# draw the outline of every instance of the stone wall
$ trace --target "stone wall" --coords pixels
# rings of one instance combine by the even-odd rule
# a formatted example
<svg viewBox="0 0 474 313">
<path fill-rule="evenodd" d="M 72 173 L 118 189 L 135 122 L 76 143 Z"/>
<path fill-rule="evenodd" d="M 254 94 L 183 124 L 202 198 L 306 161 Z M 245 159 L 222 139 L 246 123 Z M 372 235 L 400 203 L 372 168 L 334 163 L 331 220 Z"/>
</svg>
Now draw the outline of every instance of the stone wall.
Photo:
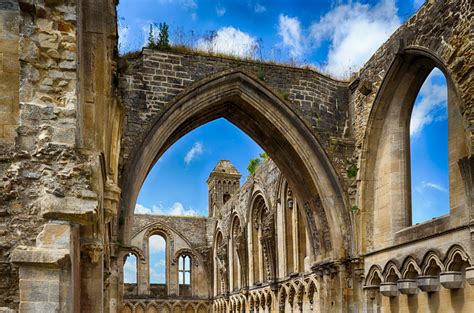
<svg viewBox="0 0 474 313">
<path fill-rule="evenodd" d="M 160 51 L 144 49 L 138 56 L 121 60 L 120 79 L 121 94 L 125 108 L 125 116 L 124 135 L 122 141 L 121 162 L 122 168 L 133 155 L 158 116 L 162 114 L 168 103 L 190 87 L 194 83 L 221 72 L 237 70 L 244 71 L 264 82 L 268 86 L 282 96 L 321 141 L 324 146 L 337 145 L 337 140 L 349 136 L 347 129 L 349 117 L 348 112 L 348 97 L 349 91 L 346 83 L 330 78 L 310 69 L 290 67 L 261 62 L 194 54 Z"/>
</svg>

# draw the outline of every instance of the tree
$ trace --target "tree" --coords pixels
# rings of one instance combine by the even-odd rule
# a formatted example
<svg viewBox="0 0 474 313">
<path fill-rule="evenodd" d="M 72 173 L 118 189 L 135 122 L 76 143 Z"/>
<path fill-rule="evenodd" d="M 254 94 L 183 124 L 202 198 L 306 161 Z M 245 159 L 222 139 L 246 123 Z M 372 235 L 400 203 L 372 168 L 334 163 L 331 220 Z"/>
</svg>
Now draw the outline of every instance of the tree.
<svg viewBox="0 0 474 313">
<path fill-rule="evenodd" d="M 261 165 L 262 161 L 258 156 L 257 158 L 253 159 L 250 160 L 247 169 L 249 171 L 249 175 L 251 175 L 255 173 L 255 172 L 258 168 Z"/>
<path fill-rule="evenodd" d="M 148 36 L 147 41 L 147 48 L 156 48 L 156 45 L 154 37 L 154 29 L 153 24 L 150 24 Z"/>
<path fill-rule="evenodd" d="M 159 32 L 157 45 L 158 49 L 167 50 L 170 48 L 169 39 L 169 28 L 167 24 L 165 23 L 160 23 L 159 26 Z"/>
<path fill-rule="evenodd" d="M 269 155 L 265 152 L 259 155 L 259 157 L 250 160 L 247 169 L 249 171 L 249 175 L 251 175 L 255 173 L 255 172 L 261 164 L 269 159 Z"/>
</svg>

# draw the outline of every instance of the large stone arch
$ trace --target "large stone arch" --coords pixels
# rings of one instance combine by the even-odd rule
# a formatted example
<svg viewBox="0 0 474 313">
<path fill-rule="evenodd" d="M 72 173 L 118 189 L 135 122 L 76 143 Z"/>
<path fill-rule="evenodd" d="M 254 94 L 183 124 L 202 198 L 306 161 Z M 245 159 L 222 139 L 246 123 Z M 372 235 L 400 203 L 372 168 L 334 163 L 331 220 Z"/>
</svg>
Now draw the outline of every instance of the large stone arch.
<svg viewBox="0 0 474 313">
<path fill-rule="evenodd" d="M 362 233 L 362 253 L 406 240 L 399 231 L 411 226 L 411 208 L 409 138 L 409 124 L 415 100 L 422 85 L 431 71 L 435 68 L 440 69 L 446 78 L 448 91 L 449 141 L 450 159 L 449 163 L 451 197 L 450 216 L 467 217 L 469 208 L 467 193 L 462 184 L 463 178 L 460 169 L 460 161 L 469 157 L 468 139 L 470 135 L 468 125 L 464 122 L 462 113 L 466 104 L 461 99 L 453 73 L 445 60 L 433 51 L 419 46 L 410 46 L 403 49 L 394 57 L 378 91 L 368 119 L 366 134 L 361 155 L 360 179 L 362 183 L 360 190 L 360 202 L 364 212 L 363 221 L 368 231 Z M 449 216 L 440 221 L 439 229 L 445 229 L 458 226 L 466 221 L 461 218 L 450 219 Z"/>
<path fill-rule="evenodd" d="M 348 217 L 343 190 L 335 170 L 322 146 L 304 123 L 282 98 L 259 81 L 240 71 L 221 73 L 203 81 L 196 83 L 170 103 L 165 111 L 157 117 L 143 142 L 124 169 L 121 186 L 122 190 L 121 212 L 123 220 L 121 235 L 126 243 L 129 239 L 129 221 L 141 186 L 151 168 L 161 155 L 176 141 L 190 131 L 212 120 L 223 117 L 227 119 L 245 132 L 266 150 L 293 186 L 297 186 L 295 191 L 306 210 L 314 214 L 314 220 L 323 233 L 330 234 L 329 238 L 320 239 L 319 250 L 314 253 L 320 259 L 331 257 L 341 258 L 346 256 L 351 225 Z"/>
</svg>

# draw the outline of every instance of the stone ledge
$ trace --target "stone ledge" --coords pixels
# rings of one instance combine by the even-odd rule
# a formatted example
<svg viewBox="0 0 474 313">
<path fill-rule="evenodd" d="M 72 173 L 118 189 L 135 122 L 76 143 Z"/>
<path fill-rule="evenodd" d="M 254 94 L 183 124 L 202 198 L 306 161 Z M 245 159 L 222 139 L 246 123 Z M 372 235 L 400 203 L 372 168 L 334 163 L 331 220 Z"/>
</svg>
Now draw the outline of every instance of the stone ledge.
<svg viewBox="0 0 474 313">
<path fill-rule="evenodd" d="M 40 201 L 41 211 L 43 218 L 53 220 L 61 220 L 75 222 L 83 225 L 92 224 L 97 217 L 98 200 L 94 199 L 81 199 L 74 197 L 65 197 L 61 198 L 50 194 L 45 194 Z"/>
<path fill-rule="evenodd" d="M 69 260 L 70 254 L 69 249 L 53 249 L 32 247 L 22 246 L 18 246 L 13 252 L 11 258 L 12 263 L 22 264 L 29 263 L 35 264 L 54 265 L 58 265 L 63 262 Z"/>
</svg>

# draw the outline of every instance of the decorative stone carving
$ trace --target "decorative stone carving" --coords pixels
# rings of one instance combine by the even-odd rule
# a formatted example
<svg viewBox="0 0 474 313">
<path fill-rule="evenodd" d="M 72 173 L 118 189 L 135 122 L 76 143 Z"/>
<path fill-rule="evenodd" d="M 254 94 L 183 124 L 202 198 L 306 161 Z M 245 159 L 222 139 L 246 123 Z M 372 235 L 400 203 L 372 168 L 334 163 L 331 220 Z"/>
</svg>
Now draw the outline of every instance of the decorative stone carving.
<svg viewBox="0 0 474 313">
<path fill-rule="evenodd" d="M 464 281 L 463 277 L 462 272 L 456 271 L 448 271 L 440 273 L 440 282 L 442 286 L 448 289 L 456 289 L 463 288 L 464 286 Z"/>
<path fill-rule="evenodd" d="M 435 292 L 439 291 L 439 277 L 434 275 L 428 275 L 424 276 L 419 276 L 417 280 L 417 284 L 418 288 L 425 292 Z"/>
<path fill-rule="evenodd" d="M 105 216 L 106 222 L 110 222 L 117 214 L 118 210 L 118 204 L 120 197 L 121 189 L 111 179 L 107 179 L 104 191 L 104 201 L 103 208 L 104 206 Z"/>
<path fill-rule="evenodd" d="M 474 285 L 474 266 L 472 266 L 467 268 L 466 268 L 465 272 L 466 280 L 470 285 Z"/>
<path fill-rule="evenodd" d="M 408 295 L 413 295 L 417 293 L 418 291 L 417 280 L 415 279 L 399 279 L 397 283 L 397 287 L 400 292 L 400 293 Z"/>
<path fill-rule="evenodd" d="M 395 297 L 399 296 L 399 292 L 397 286 L 397 282 L 384 282 L 380 284 L 380 292 L 383 296 L 390 297 Z"/>
<path fill-rule="evenodd" d="M 103 245 L 100 243 L 96 242 L 94 243 L 88 243 L 82 244 L 82 251 L 84 251 L 89 257 L 91 261 L 91 263 L 95 264 L 98 263 L 103 252 Z"/>
</svg>

